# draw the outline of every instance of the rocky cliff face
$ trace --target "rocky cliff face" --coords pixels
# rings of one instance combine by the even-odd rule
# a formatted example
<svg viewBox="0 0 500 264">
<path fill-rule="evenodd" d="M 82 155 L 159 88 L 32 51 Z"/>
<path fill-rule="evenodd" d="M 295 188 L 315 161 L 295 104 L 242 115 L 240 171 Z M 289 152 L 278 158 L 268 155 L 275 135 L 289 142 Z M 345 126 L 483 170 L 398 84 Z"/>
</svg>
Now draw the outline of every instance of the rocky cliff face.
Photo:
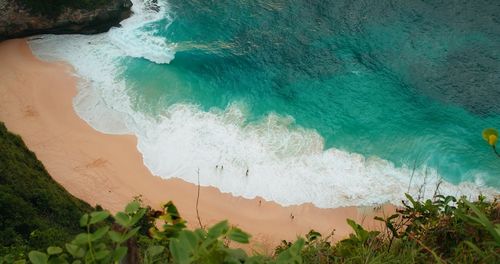
<svg viewBox="0 0 500 264">
<path fill-rule="evenodd" d="M 36 11 L 27 1 L 13 0 L 0 0 L 0 41 L 7 39 L 47 33 L 54 34 L 93 34 L 107 31 L 110 27 L 119 25 L 120 21 L 130 16 L 132 3 L 128 0 L 111 0 L 105 1 L 93 8 L 63 7 L 56 13 L 49 14 Z M 79 0 L 69 0 L 73 2 Z"/>
</svg>

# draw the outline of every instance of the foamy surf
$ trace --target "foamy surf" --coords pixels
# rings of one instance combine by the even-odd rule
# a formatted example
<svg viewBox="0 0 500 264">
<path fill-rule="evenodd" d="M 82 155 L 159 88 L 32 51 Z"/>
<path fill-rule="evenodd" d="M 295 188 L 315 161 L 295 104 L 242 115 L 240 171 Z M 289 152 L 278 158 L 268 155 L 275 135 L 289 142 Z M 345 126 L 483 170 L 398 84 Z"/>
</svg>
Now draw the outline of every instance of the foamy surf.
<svg viewBox="0 0 500 264">
<path fill-rule="evenodd" d="M 118 47 L 128 56 L 138 58 L 144 58 L 150 61 L 160 64 L 165 63 L 169 63 L 174 57 L 175 52 L 173 52 L 175 45 L 171 44 L 165 39 L 156 35 L 162 27 L 168 27 L 172 19 L 169 15 L 167 1 L 155 1 L 151 0 L 141 1 L 134 0 L 132 8 L 134 15 L 127 19 L 121 22 L 122 27 L 118 28 L 112 28 L 107 34 L 113 44 Z"/>
<path fill-rule="evenodd" d="M 74 107 L 80 117 L 101 132 L 117 134 L 135 134 L 138 139 L 138 149 L 142 153 L 145 165 L 155 174 L 163 178 L 178 177 L 192 183 L 198 183 L 198 169 L 200 185 L 216 187 L 222 191 L 247 198 L 260 197 L 286 205 L 300 204 L 309 202 L 319 207 L 329 208 L 342 206 L 379 204 L 387 202 L 398 203 L 405 192 L 426 197 L 434 195 L 436 186 L 440 185 L 439 194 L 475 196 L 481 193 L 492 195 L 499 193 L 495 189 L 482 186 L 479 174 L 476 183 L 467 182 L 455 185 L 443 181 L 436 171 L 424 168 L 413 169 L 395 167 L 391 162 L 375 157 L 368 157 L 336 149 L 324 149 L 324 139 L 315 131 L 295 126 L 293 117 L 270 114 L 261 121 L 250 123 L 246 121 L 245 106 L 235 103 L 224 109 L 202 110 L 194 104 L 176 104 L 165 108 L 159 116 L 152 116 L 133 108 L 126 81 L 123 77 L 120 62 L 128 57 L 143 58 L 156 63 L 169 63 L 174 57 L 175 44 L 155 35 L 155 28 L 148 26 L 157 20 L 168 26 L 170 19 L 166 2 L 160 0 L 157 7 L 151 7 L 153 2 L 134 1 L 134 15 L 122 23 L 122 27 L 113 29 L 108 33 L 92 36 L 46 36 L 30 40 L 30 45 L 35 54 L 44 60 L 63 60 L 71 63 L 80 78 L 78 95 L 74 98 Z"/>
</svg>

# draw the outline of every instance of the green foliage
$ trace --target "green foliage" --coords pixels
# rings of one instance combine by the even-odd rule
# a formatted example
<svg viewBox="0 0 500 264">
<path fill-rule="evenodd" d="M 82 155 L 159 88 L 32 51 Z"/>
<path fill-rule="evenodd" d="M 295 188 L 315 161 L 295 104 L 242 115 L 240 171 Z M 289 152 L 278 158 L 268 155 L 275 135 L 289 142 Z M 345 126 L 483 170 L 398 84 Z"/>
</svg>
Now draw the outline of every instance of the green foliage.
<svg viewBox="0 0 500 264">
<path fill-rule="evenodd" d="M 144 216 L 146 209 L 140 208 L 138 203 L 134 201 L 127 206 L 125 212 L 119 212 L 113 217 L 114 223 L 106 221 L 111 215 L 106 211 L 96 211 L 89 214 L 84 214 L 80 220 L 80 224 L 86 231 L 76 235 L 73 240 L 65 244 L 64 248 L 50 246 L 45 252 L 37 251 L 32 251 L 28 254 L 30 262 L 36 264 L 59 263 L 118 263 L 126 256 L 128 248 L 126 244 L 132 237 L 136 236 L 139 228 L 135 226 L 139 220 Z M 129 220 L 126 221 L 117 221 L 119 215 Z"/>
<path fill-rule="evenodd" d="M 171 201 L 163 206 L 163 211 L 156 213 L 157 217 L 157 221 L 163 222 L 162 228 L 157 228 L 158 223 L 150 228 L 150 235 L 156 240 L 156 244 L 148 248 L 144 259 L 150 261 L 149 263 L 158 263 L 169 260 L 175 263 L 239 263 L 248 258 L 245 252 L 240 249 L 234 249 L 227 247 L 231 241 L 245 244 L 249 242 L 250 236 L 239 228 L 229 226 L 228 221 L 222 221 L 207 229 L 200 229 L 190 230 L 186 229 L 185 221 L 179 214 L 177 209 Z"/>
<path fill-rule="evenodd" d="M 303 238 L 299 238 L 294 242 L 284 241 L 276 250 L 274 256 L 249 255 L 241 249 L 229 246 L 231 242 L 248 244 L 250 236 L 239 228 L 230 226 L 227 221 L 222 221 L 208 228 L 188 229 L 174 204 L 170 202 L 164 205 L 161 211 L 155 211 L 142 207 L 138 201 L 134 201 L 128 205 L 123 212 L 118 212 L 113 216 L 106 211 L 98 211 L 84 214 L 80 219 L 79 223 L 86 231 L 77 235 L 63 247 L 52 246 L 43 251 L 31 251 L 28 256 L 30 263 L 118 263 L 129 257 L 134 248 L 132 241 L 139 240 L 141 255 L 138 261 L 142 263 L 264 263 L 294 263 L 298 264 L 305 263 L 497 263 L 500 259 L 498 252 L 500 245 L 500 226 L 498 222 L 499 211 L 496 201 L 488 202 L 482 197 L 477 201 L 471 202 L 463 198 L 457 200 L 453 197 L 436 196 L 434 200 L 417 201 L 408 195 L 408 203 L 395 214 L 386 218 L 375 218 L 387 224 L 385 232 L 365 230 L 362 226 L 349 219 L 346 221 L 354 231 L 349 237 L 335 244 L 329 242 L 330 236 L 323 238 L 321 234 L 312 230 Z M 149 237 L 143 236 L 138 232 L 146 218 L 149 228 Z M 14 263 L 16 258 L 9 256 L 0 258 L 0 263 Z"/>
<path fill-rule="evenodd" d="M 464 198 L 456 199 L 455 197 L 438 195 L 433 199 L 422 201 L 418 201 L 407 195 L 408 202 L 394 214 L 385 218 L 375 217 L 384 222 L 386 227 L 382 232 L 365 230 L 362 226 L 351 220 L 346 221 L 354 231 L 349 237 L 334 244 L 329 241 L 329 237 L 323 238 L 316 232 L 312 231 L 308 234 L 301 252 L 301 256 L 304 263 L 500 263 L 500 224 L 500 210 L 496 201 L 488 202 L 481 196 L 477 201 L 471 202 Z M 292 247 L 293 243 L 285 241 L 277 247 L 276 254 L 280 254 L 284 251 Z"/>
<path fill-rule="evenodd" d="M 393 241 L 398 240 L 417 245 L 425 251 L 427 256 L 437 262 L 468 263 L 492 263 L 500 261 L 500 256 L 498 252 L 500 245 L 500 234 L 499 215 L 500 211 L 496 199 L 492 202 L 486 202 L 482 195 L 476 202 L 471 202 L 464 198 L 456 199 L 455 197 L 438 195 L 433 199 L 429 199 L 425 201 L 417 201 L 407 194 L 408 202 L 403 202 L 404 207 L 395 214 L 385 219 L 375 218 L 379 220 L 384 221 L 387 227 L 387 235 L 390 247 Z"/>
<path fill-rule="evenodd" d="M 78 222 L 79 216 L 92 210 L 90 206 L 67 193 L 60 185 L 54 182 L 43 166 L 32 152 L 27 149 L 21 138 L 8 132 L 4 125 L 0 122 L 0 244 L 0 256 L 9 253 L 15 256 L 26 256 L 30 250 L 42 250 L 52 245 L 62 247 L 63 243 L 79 232 Z"/>
<path fill-rule="evenodd" d="M 142 262 L 149 263 L 241 263 L 247 260 L 255 261 L 259 257 L 249 258 L 243 250 L 228 247 L 229 242 L 248 243 L 250 236 L 239 228 L 230 226 L 227 221 L 223 221 L 207 229 L 197 229 L 193 231 L 187 229 L 185 223 L 172 202 L 165 204 L 161 212 L 150 212 L 155 215 L 153 224 L 150 229 L 151 237 L 144 244 Z M 79 219 L 80 226 L 86 230 L 75 236 L 70 242 L 65 244 L 64 248 L 51 246 L 45 251 L 31 251 L 28 256 L 30 262 L 38 264 L 55 263 L 119 263 L 132 250 L 131 241 L 142 236 L 137 232 L 141 229 L 137 224 L 146 217 L 147 209 L 142 207 L 137 200 L 127 205 L 123 212 L 117 212 L 113 217 L 106 211 L 97 211 L 85 214 Z M 0 263 L 13 263 L 15 258 L 4 258 Z M 156 221 L 163 222 L 163 228 L 157 228 Z M 297 251 L 293 256 L 297 258 Z"/>
<path fill-rule="evenodd" d="M 345 240 L 346 241 L 355 245 L 364 245 L 371 242 L 374 239 L 376 239 L 380 232 L 378 231 L 366 231 L 362 226 L 358 224 L 354 221 L 350 219 L 346 219 L 349 226 L 353 229 L 355 233 L 350 235 L 349 239 Z"/>
</svg>

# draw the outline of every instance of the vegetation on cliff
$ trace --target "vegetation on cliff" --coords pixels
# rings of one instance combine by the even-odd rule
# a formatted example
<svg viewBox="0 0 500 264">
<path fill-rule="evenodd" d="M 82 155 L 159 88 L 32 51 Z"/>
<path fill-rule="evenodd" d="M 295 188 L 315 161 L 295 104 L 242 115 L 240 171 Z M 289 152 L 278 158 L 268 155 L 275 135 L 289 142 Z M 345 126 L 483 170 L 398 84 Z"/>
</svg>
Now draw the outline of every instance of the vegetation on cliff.
<svg viewBox="0 0 500 264">
<path fill-rule="evenodd" d="M 34 154 L 28 150 L 20 138 L 10 133 L 0 123 L 0 208 L 2 215 L 0 219 L 0 263 L 152 263 L 362 263 L 500 263 L 500 209 L 496 200 L 488 201 L 482 196 L 473 202 L 466 199 L 437 195 L 432 199 L 420 202 L 407 194 L 402 207 L 393 215 L 386 218 L 378 218 L 386 227 L 380 231 L 370 231 L 351 220 L 346 220 L 353 230 L 349 237 L 335 244 L 331 242 L 331 236 L 324 237 L 313 230 L 293 242 L 283 241 L 271 256 L 256 253 L 248 254 L 237 245 L 249 243 L 250 235 L 224 221 L 210 227 L 204 227 L 193 230 L 186 227 L 186 223 L 172 202 L 166 203 L 160 211 L 142 206 L 139 200 L 131 202 L 124 210 L 113 215 L 101 209 L 91 212 L 90 206 L 66 193 L 63 188 L 52 180 Z"/>
<path fill-rule="evenodd" d="M 52 179 L 34 153 L 28 150 L 19 136 L 9 133 L 3 123 L 0 123 L 0 248 L 0 255 L 25 253 L 31 250 L 45 248 L 51 245 L 61 246 L 69 239 L 80 231 L 78 221 L 81 215 L 94 209 L 86 203 L 72 196 L 61 186 Z"/>
</svg>

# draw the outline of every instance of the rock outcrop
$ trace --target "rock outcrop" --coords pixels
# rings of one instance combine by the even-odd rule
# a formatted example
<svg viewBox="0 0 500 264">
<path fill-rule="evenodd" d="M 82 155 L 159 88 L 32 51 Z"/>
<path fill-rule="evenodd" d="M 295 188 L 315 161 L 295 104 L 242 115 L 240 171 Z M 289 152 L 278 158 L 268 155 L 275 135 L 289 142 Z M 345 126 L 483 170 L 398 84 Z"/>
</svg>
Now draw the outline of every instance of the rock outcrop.
<svg viewBox="0 0 500 264">
<path fill-rule="evenodd" d="M 120 21 L 130 16 L 132 4 L 130 0 L 113 0 L 103 1 L 93 7 L 78 7 L 74 4 L 52 4 L 60 9 L 55 11 L 46 8 L 42 11 L 37 10 L 26 1 L 18 0 L 0 0 L 0 41 L 6 39 L 30 36 L 40 34 L 92 34 L 104 32 L 115 26 L 119 25 Z M 81 1 L 79 0 L 70 0 L 73 1 Z"/>
</svg>

